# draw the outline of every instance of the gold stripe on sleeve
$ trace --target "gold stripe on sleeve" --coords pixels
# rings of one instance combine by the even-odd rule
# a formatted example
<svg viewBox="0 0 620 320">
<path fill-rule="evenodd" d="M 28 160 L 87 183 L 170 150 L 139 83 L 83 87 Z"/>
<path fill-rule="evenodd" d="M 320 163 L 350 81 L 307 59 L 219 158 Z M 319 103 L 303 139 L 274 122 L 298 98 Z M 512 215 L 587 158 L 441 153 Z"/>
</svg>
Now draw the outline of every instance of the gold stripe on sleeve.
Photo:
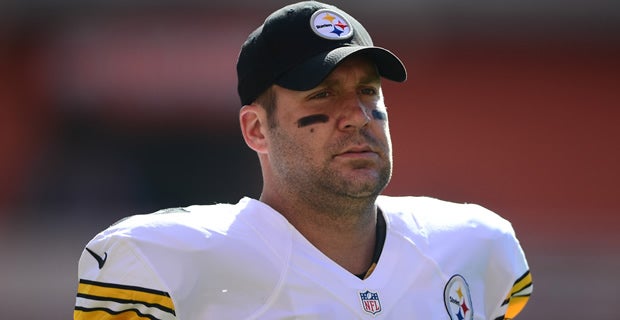
<svg viewBox="0 0 620 320">
<path fill-rule="evenodd" d="M 515 282 L 507 298 L 508 302 L 508 306 L 505 315 L 504 319 L 509 320 L 514 318 L 522 311 L 529 300 L 532 289 L 532 278 L 531 274 L 529 270 Z"/>
<path fill-rule="evenodd" d="M 78 288 L 78 296 L 92 296 L 117 301 L 130 301 L 134 303 L 140 303 L 149 306 L 160 306 L 174 314 L 174 305 L 172 300 L 167 292 L 138 287 L 113 284 L 91 281 L 81 279 Z"/>
</svg>

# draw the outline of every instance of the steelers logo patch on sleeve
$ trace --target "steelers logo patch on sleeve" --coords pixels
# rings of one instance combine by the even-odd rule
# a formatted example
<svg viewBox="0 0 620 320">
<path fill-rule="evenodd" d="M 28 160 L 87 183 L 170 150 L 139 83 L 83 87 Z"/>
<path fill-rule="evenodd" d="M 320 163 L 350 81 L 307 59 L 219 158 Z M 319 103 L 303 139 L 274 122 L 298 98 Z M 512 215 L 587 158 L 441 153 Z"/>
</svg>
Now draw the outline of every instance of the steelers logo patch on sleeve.
<svg viewBox="0 0 620 320">
<path fill-rule="evenodd" d="M 454 274 L 447 283 L 444 290 L 444 303 L 451 320 L 472 320 L 474 315 L 469 287 L 465 279 L 460 275 Z"/>
</svg>

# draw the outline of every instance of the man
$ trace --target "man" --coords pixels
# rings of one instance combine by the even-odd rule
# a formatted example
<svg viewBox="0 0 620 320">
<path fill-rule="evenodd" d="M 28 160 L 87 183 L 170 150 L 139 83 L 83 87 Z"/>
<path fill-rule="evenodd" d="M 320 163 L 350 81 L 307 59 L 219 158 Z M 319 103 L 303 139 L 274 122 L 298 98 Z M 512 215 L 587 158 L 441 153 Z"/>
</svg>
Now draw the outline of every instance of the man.
<svg viewBox="0 0 620 320">
<path fill-rule="evenodd" d="M 455 204 L 428 198 L 379 196 L 391 177 L 392 157 L 387 113 L 381 88 L 381 77 L 404 82 L 407 72 L 395 54 L 373 45 L 370 36 L 358 21 L 336 7 L 312 1 L 290 5 L 272 13 L 242 46 L 237 66 L 239 95 L 242 103 L 239 119 L 246 144 L 258 153 L 264 182 L 260 200 L 244 198 L 239 203 L 189 207 L 130 217 L 101 232 L 87 245 L 80 260 L 75 319 L 450 319 L 509 319 L 517 315 L 528 300 L 532 287 L 527 262 L 509 223 L 493 213 L 476 205 Z"/>
</svg>

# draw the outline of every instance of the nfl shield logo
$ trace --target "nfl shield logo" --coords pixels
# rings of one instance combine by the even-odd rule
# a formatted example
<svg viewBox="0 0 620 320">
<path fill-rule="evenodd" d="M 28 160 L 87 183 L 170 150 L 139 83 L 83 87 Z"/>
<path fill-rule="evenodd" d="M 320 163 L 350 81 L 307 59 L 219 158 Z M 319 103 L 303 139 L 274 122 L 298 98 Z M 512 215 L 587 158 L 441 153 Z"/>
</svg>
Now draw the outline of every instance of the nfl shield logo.
<svg viewBox="0 0 620 320">
<path fill-rule="evenodd" d="M 381 306 L 379 298 L 378 293 L 374 292 L 371 292 L 367 290 L 367 291 L 359 293 L 362 306 L 363 310 L 368 313 L 375 315 L 380 312 L 381 312 Z"/>
</svg>

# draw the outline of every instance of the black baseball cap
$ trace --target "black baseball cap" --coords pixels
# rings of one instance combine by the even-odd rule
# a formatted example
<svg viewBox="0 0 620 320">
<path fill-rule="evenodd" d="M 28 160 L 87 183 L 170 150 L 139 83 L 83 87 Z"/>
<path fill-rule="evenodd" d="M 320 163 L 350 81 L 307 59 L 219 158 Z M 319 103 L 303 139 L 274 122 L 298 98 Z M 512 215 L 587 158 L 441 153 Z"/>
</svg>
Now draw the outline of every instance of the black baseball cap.
<svg viewBox="0 0 620 320">
<path fill-rule="evenodd" d="M 374 46 L 370 35 L 356 19 L 334 6 L 315 1 L 304 1 L 283 7 L 269 15 L 261 26 L 251 33 L 241 49 L 237 63 L 238 91 L 242 105 L 250 104 L 261 94 L 273 84 L 292 90 L 302 91 L 312 89 L 321 83 L 325 78 L 342 60 L 353 54 L 359 53 L 370 57 L 377 67 L 381 76 L 394 81 L 402 82 L 406 80 L 406 69 L 399 58 L 386 49 Z"/>
</svg>

